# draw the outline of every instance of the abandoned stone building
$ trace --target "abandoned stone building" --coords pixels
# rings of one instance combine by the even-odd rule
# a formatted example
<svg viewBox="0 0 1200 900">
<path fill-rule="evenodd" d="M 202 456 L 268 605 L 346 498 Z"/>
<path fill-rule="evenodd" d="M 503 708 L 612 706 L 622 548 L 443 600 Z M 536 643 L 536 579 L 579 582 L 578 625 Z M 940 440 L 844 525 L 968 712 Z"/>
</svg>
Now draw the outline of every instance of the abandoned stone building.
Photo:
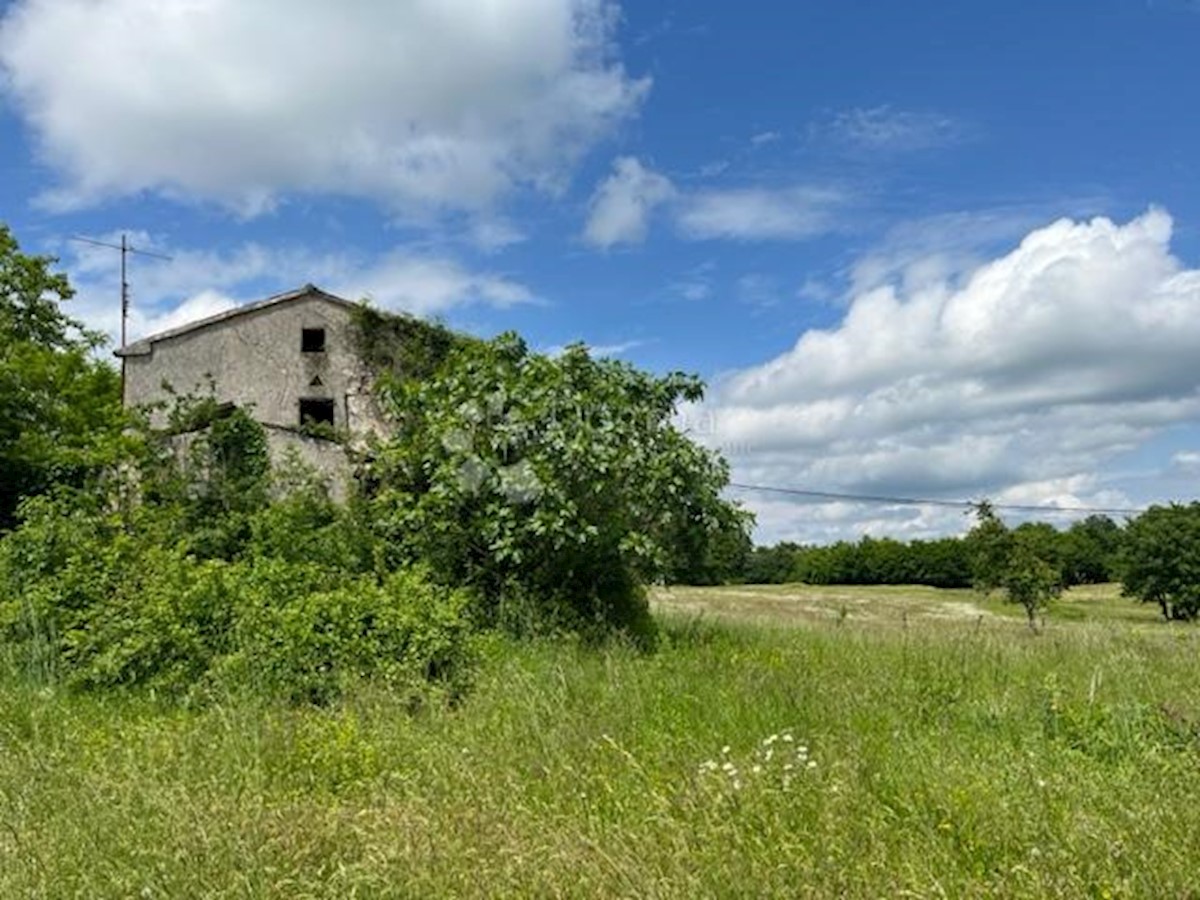
<svg viewBox="0 0 1200 900">
<path fill-rule="evenodd" d="M 272 458 L 279 460 L 290 448 L 329 479 L 336 494 L 349 469 L 344 446 L 312 435 L 310 425 L 326 424 L 355 440 L 382 429 L 382 419 L 372 391 L 373 374 L 359 348 L 354 317 L 358 305 L 309 285 L 295 291 L 281 294 L 136 341 L 117 351 L 122 363 L 125 406 L 155 405 L 177 394 L 214 395 L 217 400 L 241 406 L 265 427 Z M 165 425 L 165 412 L 158 410 L 152 416 L 153 424 Z"/>
</svg>

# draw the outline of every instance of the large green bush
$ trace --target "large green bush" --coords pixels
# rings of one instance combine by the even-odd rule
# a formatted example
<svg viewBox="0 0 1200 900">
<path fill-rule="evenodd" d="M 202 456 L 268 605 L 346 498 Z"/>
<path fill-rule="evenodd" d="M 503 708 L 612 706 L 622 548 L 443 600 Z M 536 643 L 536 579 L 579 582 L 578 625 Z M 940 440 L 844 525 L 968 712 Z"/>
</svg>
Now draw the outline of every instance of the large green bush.
<svg viewBox="0 0 1200 900">
<path fill-rule="evenodd" d="M 431 378 L 390 381 L 383 397 L 397 424 L 394 435 L 380 447 L 371 477 L 376 486 L 371 509 L 395 560 L 424 562 L 442 583 L 471 586 L 479 596 L 482 620 L 518 631 L 563 627 L 584 632 L 624 631 L 645 636 L 652 628 L 642 585 L 689 567 L 717 567 L 722 543 L 737 547 L 747 517 L 720 497 L 728 471 L 721 458 L 695 444 L 671 424 L 678 402 L 699 400 L 703 388 L 697 379 L 676 373 L 659 379 L 617 361 L 592 359 L 579 345 L 554 358 L 530 352 L 513 334 L 488 342 L 471 342 L 457 348 Z"/>
</svg>

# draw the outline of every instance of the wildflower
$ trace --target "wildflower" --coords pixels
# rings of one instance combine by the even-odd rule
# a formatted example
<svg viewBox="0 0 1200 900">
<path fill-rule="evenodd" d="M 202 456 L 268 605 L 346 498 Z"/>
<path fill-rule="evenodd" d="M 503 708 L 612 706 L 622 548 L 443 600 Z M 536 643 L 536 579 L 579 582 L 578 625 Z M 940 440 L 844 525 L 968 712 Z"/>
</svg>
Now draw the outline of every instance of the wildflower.
<svg viewBox="0 0 1200 900">
<path fill-rule="evenodd" d="M 782 736 L 782 740 L 789 743 L 793 742 L 794 738 L 790 732 L 785 732 Z"/>
<path fill-rule="evenodd" d="M 817 762 L 814 760 L 809 760 L 807 764 L 807 769 L 813 769 L 817 767 Z"/>
<path fill-rule="evenodd" d="M 756 775 L 761 774 L 762 770 L 762 766 L 757 764 L 751 768 L 752 773 Z"/>
<path fill-rule="evenodd" d="M 725 745 L 721 751 L 722 755 L 727 755 L 731 752 L 731 748 L 729 745 Z"/>
<path fill-rule="evenodd" d="M 779 737 L 778 734 L 772 734 L 763 740 L 763 745 L 769 747 L 777 741 Z"/>
</svg>

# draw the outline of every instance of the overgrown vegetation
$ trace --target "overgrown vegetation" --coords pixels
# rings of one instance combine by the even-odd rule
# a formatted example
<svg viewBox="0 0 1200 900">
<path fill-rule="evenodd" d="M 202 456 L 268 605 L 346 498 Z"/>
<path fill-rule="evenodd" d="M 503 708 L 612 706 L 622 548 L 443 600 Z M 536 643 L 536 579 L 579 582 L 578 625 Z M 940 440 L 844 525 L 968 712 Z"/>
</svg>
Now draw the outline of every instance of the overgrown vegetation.
<svg viewBox="0 0 1200 900">
<path fill-rule="evenodd" d="M 337 698 L 349 686 L 368 678 L 418 697 L 430 685 L 456 696 L 469 683 L 474 647 L 466 593 L 432 584 L 417 568 L 381 570 L 372 565 L 381 554 L 352 511 L 333 505 L 320 486 L 294 471 L 283 497 L 271 498 L 282 483 L 271 480 L 262 428 L 239 409 L 215 417 L 205 429 L 165 443 L 146 433 L 127 458 L 125 468 L 81 490 L 65 489 L 23 502 L 20 526 L 0 542 L 0 637 L 11 660 L 35 681 L 84 688 L 149 688 L 164 696 L 195 700 L 244 691 L 322 704 Z"/>
<path fill-rule="evenodd" d="M 470 340 L 436 323 L 401 314 L 382 312 L 362 302 L 353 311 L 353 326 L 356 346 L 362 358 L 371 370 L 397 380 L 419 380 L 433 376 L 456 347 L 461 347 Z"/>
<path fill-rule="evenodd" d="M 443 327 L 360 307 L 354 314 L 360 350 L 377 374 L 379 394 L 396 428 L 369 452 L 348 505 L 338 506 L 303 472 L 272 472 L 264 431 L 250 416 L 213 396 L 175 396 L 162 432 L 64 387 L 68 402 L 102 410 L 67 421 L 21 405 L 38 401 L 31 389 L 5 399 L 1 452 L 6 483 L 24 502 L 0 513 L 15 529 L 0 540 L 0 639 L 37 678 L 83 688 L 140 687 L 177 697 L 248 686 L 272 695 L 329 702 L 354 680 L 445 686 L 453 695 L 469 680 L 471 649 L 480 630 L 496 628 L 523 635 L 569 632 L 596 639 L 622 633 L 648 645 L 655 635 L 643 588 L 666 572 L 693 569 L 712 580 L 718 543 L 745 545 L 747 517 L 719 496 L 728 476 L 723 461 L 688 441 L 670 422 L 676 402 L 701 396 L 698 380 L 678 374 L 657 378 L 618 363 L 593 359 L 579 346 L 555 359 L 531 353 L 511 334 L 490 342 L 457 337 Z M 86 356 L 98 343 L 58 311 L 71 289 L 47 259 L 24 257 L 4 233 L 4 293 L 0 316 L 10 350 L 0 371 L 29 382 L 30 362 L 10 349 L 28 344 L 69 373 L 80 372 L 79 391 L 115 381 L 110 369 Z M 87 465 L 70 466 L 72 441 L 79 443 Z M 29 455 L 39 426 L 43 458 Z"/>
</svg>

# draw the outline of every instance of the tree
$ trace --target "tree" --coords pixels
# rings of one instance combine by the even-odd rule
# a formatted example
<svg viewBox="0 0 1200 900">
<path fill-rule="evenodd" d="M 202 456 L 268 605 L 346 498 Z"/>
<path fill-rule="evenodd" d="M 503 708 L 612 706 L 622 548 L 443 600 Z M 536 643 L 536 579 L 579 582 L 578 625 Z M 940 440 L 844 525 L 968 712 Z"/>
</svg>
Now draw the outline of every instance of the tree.
<svg viewBox="0 0 1200 900">
<path fill-rule="evenodd" d="M 53 258 L 23 254 L 7 226 L 0 225 L 0 529 L 10 526 L 20 498 L 46 491 L 55 483 L 80 484 L 99 468 L 104 442 L 119 432 L 120 409 L 119 378 L 114 370 L 92 356 L 103 340 L 63 313 L 60 306 L 74 295 L 66 276 L 52 271 Z"/>
<path fill-rule="evenodd" d="M 1121 527 L 1110 518 L 1103 515 L 1092 515 L 1072 525 L 1063 538 L 1063 571 L 1065 584 L 1096 584 L 1115 580 L 1118 568 L 1118 560 L 1123 536 Z"/>
<path fill-rule="evenodd" d="M 531 353 L 519 338 L 509 333 L 489 342 L 467 342 L 454 349 L 436 372 L 427 378 L 388 381 L 380 392 L 396 423 L 394 434 L 380 446 L 368 477 L 375 485 L 371 511 L 396 555 L 426 563 L 443 582 L 474 588 L 485 620 L 514 629 L 555 627 L 639 630 L 649 624 L 642 584 L 666 576 L 681 558 L 706 559 L 713 540 L 747 526 L 747 518 L 719 496 L 729 477 L 723 459 L 687 439 L 671 422 L 677 402 L 700 400 L 703 386 L 696 378 L 677 373 L 657 378 L 618 361 L 592 359 L 583 346 L 571 346 L 557 358 Z"/>
<path fill-rule="evenodd" d="M 976 589 L 986 594 L 1002 586 L 1008 561 L 1013 545 L 1012 534 L 999 517 L 990 503 L 984 499 L 975 506 L 976 523 L 965 539 L 968 545 L 971 563 L 972 582 Z"/>
<path fill-rule="evenodd" d="M 1049 542 L 1045 527 L 1022 526 L 1011 532 L 999 518 L 990 503 L 983 501 L 976 506 L 977 524 L 966 538 L 973 551 L 973 569 L 976 588 L 986 593 L 998 588 L 1004 589 L 1007 601 L 1020 604 L 1025 611 L 1030 629 L 1037 631 L 1037 617 L 1062 590 L 1061 570 L 1046 556 L 1054 552 L 1053 542 Z"/>
<path fill-rule="evenodd" d="M 1156 603 L 1166 620 L 1194 620 L 1200 613 L 1200 503 L 1194 502 L 1184 505 L 1154 506 L 1137 517 L 1126 527 L 1119 566 L 1124 593 L 1146 602 Z"/>
</svg>

